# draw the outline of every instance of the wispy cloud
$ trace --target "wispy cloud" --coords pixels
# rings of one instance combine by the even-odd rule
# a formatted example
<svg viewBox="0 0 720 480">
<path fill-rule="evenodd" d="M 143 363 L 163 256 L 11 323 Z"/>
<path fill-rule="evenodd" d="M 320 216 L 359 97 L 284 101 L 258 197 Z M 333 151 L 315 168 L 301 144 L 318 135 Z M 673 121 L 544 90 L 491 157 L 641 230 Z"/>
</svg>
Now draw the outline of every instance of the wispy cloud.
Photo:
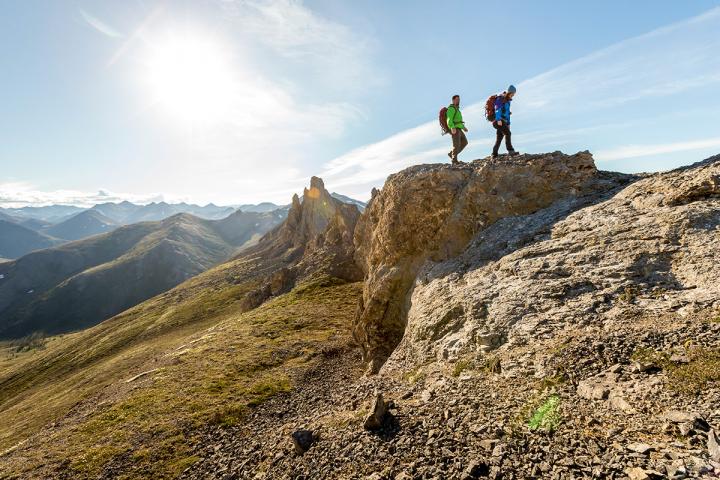
<svg viewBox="0 0 720 480">
<path fill-rule="evenodd" d="M 160 154 L 153 158 L 150 167 L 162 174 L 138 179 L 138 187 L 149 191 L 192 192 L 192 200 L 198 202 L 237 203 L 256 200 L 289 201 L 292 193 L 302 189 L 311 174 L 317 173 L 319 152 L 326 151 L 328 143 L 337 141 L 365 116 L 362 106 L 363 95 L 383 77 L 375 62 L 376 42 L 365 33 L 323 16 L 299 0 L 214 0 L 192 8 L 197 17 L 188 20 L 186 11 L 166 2 L 155 3 L 138 16 L 136 26 L 122 33 L 114 27 L 112 18 L 101 20 L 86 10 L 79 10 L 83 21 L 95 30 L 112 39 L 123 37 L 105 66 L 134 81 L 138 101 L 131 122 L 143 124 L 166 140 Z M 150 76 L 164 55 L 153 51 L 169 44 L 212 52 L 222 64 L 222 81 L 213 78 L 193 102 L 202 104 L 206 98 L 216 102 L 220 113 L 213 111 L 210 119 L 198 119 L 191 108 L 184 108 L 182 95 L 167 95 L 165 105 L 157 100 L 188 79 L 167 71 L 159 85 L 153 85 Z M 98 200 L 97 194 L 73 190 L 42 192 L 30 185 L 4 184 L 0 186 L 0 202 L 31 204 L 63 203 L 90 204 Z M 116 199 L 142 200 L 156 195 L 138 196 L 115 194 Z M 177 71 L 184 73 L 192 62 Z M 220 82 L 222 92 L 213 91 Z M 176 58 L 198 57 L 180 54 Z"/>
<path fill-rule="evenodd" d="M 612 161 L 622 159 L 626 159 L 680 152 L 720 147 L 720 137 L 698 140 L 656 144 L 636 145 L 630 145 L 620 146 L 612 149 L 596 151 L 595 158 L 600 161 Z"/>
<path fill-rule="evenodd" d="M 717 54 L 720 42 L 717 32 L 720 25 L 720 6 L 693 18 L 675 23 L 642 35 L 628 39 L 553 69 L 519 84 L 523 100 L 516 105 L 515 110 L 520 114 L 544 114 L 559 103 L 565 111 L 594 111 L 617 108 L 623 104 L 648 97 L 661 97 L 712 85 L 720 82 L 720 58 Z"/>
<path fill-rule="evenodd" d="M 83 207 L 90 207 L 98 203 L 111 202 L 121 202 L 126 200 L 141 204 L 160 201 L 182 201 L 183 199 L 173 197 L 169 198 L 159 194 L 152 194 L 142 195 L 112 192 L 107 190 L 100 190 L 96 192 L 86 192 L 75 190 L 40 190 L 34 185 L 24 182 L 6 182 L 0 184 L 0 208 L 18 208 L 26 206 L 43 206 L 56 204 L 61 205 L 73 205 Z"/>
<path fill-rule="evenodd" d="M 366 89 L 374 84 L 378 85 L 384 82 L 384 76 L 372 63 L 370 57 L 377 47 L 376 42 L 372 38 L 358 34 L 347 26 L 327 19 L 312 11 L 300 0 L 225 0 L 225 8 L 232 16 L 241 20 L 240 27 L 247 40 L 261 44 L 288 62 L 293 63 L 295 68 L 303 68 L 324 89 L 340 89 L 345 92 L 357 88 Z"/>
<path fill-rule="evenodd" d="M 596 155 L 601 162 L 622 158 L 635 158 L 688 150 L 716 147 L 715 139 L 696 141 L 678 135 L 687 135 L 687 130 L 675 129 L 678 119 L 696 103 L 677 97 L 688 92 L 717 90 L 720 84 L 720 12 L 720 6 L 697 16 L 615 44 L 526 80 L 518 84 L 518 96 L 513 108 L 514 144 L 525 151 L 540 147 L 553 149 L 588 148 L 597 143 L 606 147 Z M 387 175 L 398 169 L 421 161 L 430 162 L 447 161 L 445 154 L 449 149 L 448 137 L 440 137 L 436 120 L 424 124 L 352 151 L 327 163 L 322 175 L 348 186 L 348 194 L 365 196 L 370 186 L 379 186 Z M 465 106 L 463 112 L 470 129 L 470 146 L 464 158 L 483 157 L 489 153 L 487 146 L 495 136 L 483 116 L 483 103 Z M 625 146 L 628 135 L 632 138 L 640 131 L 648 131 L 647 124 L 669 115 L 661 107 L 668 102 L 674 102 L 673 115 L 678 118 L 667 118 L 665 123 L 675 141 L 659 145 Z M 701 124 L 710 120 L 717 110 L 713 105 L 697 97 L 704 104 L 702 113 L 695 113 L 687 121 Z M 679 106 L 681 101 L 687 104 L 686 110 Z"/>
<path fill-rule="evenodd" d="M 105 22 L 94 16 L 82 9 L 80 9 L 80 13 L 84 21 L 90 26 L 99 32 L 109 37 L 116 38 L 122 38 L 123 34 L 116 29 L 109 25 Z"/>
</svg>

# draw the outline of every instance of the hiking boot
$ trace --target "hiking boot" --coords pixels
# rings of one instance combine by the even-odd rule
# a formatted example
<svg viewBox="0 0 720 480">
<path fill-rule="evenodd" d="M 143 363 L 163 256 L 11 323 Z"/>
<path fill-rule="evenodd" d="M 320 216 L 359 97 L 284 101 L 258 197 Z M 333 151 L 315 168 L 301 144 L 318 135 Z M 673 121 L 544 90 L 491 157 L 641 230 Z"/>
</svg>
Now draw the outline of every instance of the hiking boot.
<svg viewBox="0 0 720 480">
<path fill-rule="evenodd" d="M 513 150 L 511 151 L 510 151 L 507 153 L 511 156 L 516 156 L 520 154 L 517 151 Z"/>
<path fill-rule="evenodd" d="M 499 154 L 498 156 L 498 153 L 492 153 L 491 156 L 491 158 L 495 159 L 498 158 Z"/>
<path fill-rule="evenodd" d="M 452 165 L 459 165 L 461 162 L 456 159 L 452 159 Z"/>
<path fill-rule="evenodd" d="M 454 161 L 454 159 L 452 153 L 453 152 L 450 152 L 446 155 L 451 159 L 449 160 Z"/>
</svg>

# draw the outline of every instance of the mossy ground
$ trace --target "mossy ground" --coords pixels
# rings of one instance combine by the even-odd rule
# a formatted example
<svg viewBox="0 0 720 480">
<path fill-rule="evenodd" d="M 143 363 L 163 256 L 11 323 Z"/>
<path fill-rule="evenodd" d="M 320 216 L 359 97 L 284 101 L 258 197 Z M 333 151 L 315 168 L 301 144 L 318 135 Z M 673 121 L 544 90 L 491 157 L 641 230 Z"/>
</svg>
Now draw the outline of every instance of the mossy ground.
<svg viewBox="0 0 720 480">
<path fill-rule="evenodd" d="M 188 288 L 162 295 L 88 331 L 49 339 L 42 349 L 4 356 L 0 364 L 0 452 L 30 438 L 13 453 L 0 458 L 0 478 L 28 475 L 45 476 L 44 468 L 61 466 L 74 478 L 93 478 L 111 468 L 117 478 L 173 478 L 195 461 L 193 443 L 196 432 L 209 425 L 233 425 L 242 422 L 245 415 L 272 395 L 293 389 L 294 374 L 313 364 L 320 349 L 329 343 L 348 342 L 350 321 L 362 286 L 325 278 L 306 284 L 251 311 L 242 313 L 239 300 L 252 284 L 219 283 L 217 288 Z"/>
<path fill-rule="evenodd" d="M 651 364 L 666 371 L 668 378 L 668 387 L 681 394 L 696 395 L 701 393 L 710 386 L 720 384 L 720 349 L 693 345 L 690 343 L 681 347 L 686 360 L 680 362 L 673 361 L 671 353 L 645 348 L 637 349 L 632 356 L 633 360 Z"/>
</svg>

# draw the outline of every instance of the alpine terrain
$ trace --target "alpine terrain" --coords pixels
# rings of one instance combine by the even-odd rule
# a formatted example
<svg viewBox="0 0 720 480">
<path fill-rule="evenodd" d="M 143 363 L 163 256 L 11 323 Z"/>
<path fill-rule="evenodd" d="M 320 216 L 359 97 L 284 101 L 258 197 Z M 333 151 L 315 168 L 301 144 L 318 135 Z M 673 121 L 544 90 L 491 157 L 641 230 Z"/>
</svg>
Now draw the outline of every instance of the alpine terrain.
<svg viewBox="0 0 720 480">
<path fill-rule="evenodd" d="M 0 349 L 0 478 L 369 479 L 714 478 L 720 471 L 720 156 L 665 173 L 632 175 L 598 171 L 591 154 L 554 152 L 481 159 L 469 163 L 416 165 L 390 176 L 363 210 L 333 197 L 318 177 L 290 205 L 286 219 L 249 245 L 226 224 L 179 215 L 157 223 L 142 223 L 0 264 L 0 304 L 5 342 Z M 128 293 L 140 281 L 138 265 L 153 261 L 170 278 L 152 299 Z M 48 337 L 19 337 L 41 325 L 49 333 L 67 332 L 70 324 L 87 329 Z"/>
</svg>

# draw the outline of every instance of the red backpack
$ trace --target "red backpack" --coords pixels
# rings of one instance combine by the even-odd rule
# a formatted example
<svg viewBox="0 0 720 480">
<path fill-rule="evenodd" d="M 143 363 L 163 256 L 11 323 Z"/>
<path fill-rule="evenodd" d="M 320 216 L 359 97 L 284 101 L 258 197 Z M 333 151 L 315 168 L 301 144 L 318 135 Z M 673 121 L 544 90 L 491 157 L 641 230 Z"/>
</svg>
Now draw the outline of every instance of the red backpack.
<svg viewBox="0 0 720 480">
<path fill-rule="evenodd" d="M 495 102 L 499 95 L 495 94 L 489 97 L 486 101 L 485 108 L 485 118 L 490 122 L 494 122 L 496 118 L 495 117 Z"/>
<path fill-rule="evenodd" d="M 441 135 L 444 135 L 450 133 L 450 130 L 447 123 L 447 113 L 448 107 L 442 107 L 439 112 L 439 121 L 441 129 Z"/>
</svg>

